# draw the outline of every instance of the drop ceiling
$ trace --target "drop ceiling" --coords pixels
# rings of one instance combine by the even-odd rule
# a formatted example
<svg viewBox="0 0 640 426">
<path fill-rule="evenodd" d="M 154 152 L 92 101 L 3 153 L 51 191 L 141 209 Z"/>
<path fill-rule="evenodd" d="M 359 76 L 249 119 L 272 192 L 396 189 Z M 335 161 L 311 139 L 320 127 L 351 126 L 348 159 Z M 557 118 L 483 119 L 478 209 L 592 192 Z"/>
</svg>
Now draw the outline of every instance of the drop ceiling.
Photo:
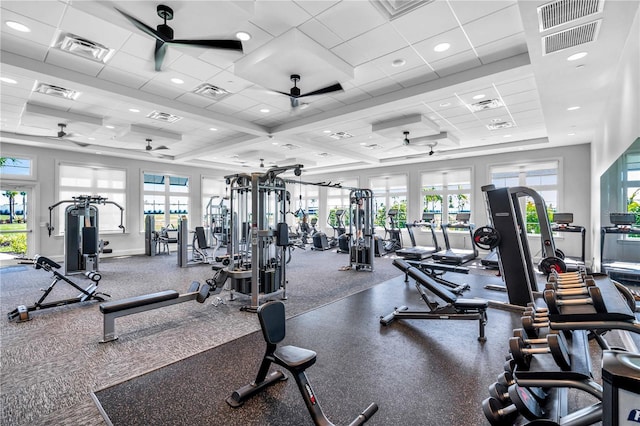
<svg viewBox="0 0 640 426">
<path fill-rule="evenodd" d="M 284 165 L 291 161 L 304 164 L 307 173 L 321 173 L 521 150 L 590 143 L 599 124 L 622 47 L 640 3 L 619 0 L 559 1 L 379 1 L 375 0 L 311 1 L 4 1 L 0 3 L 2 13 L 0 71 L 1 141 L 163 162 L 173 162 L 223 170 L 258 169 L 260 163 Z M 238 30 L 250 33 L 251 39 L 243 42 L 243 52 L 170 44 L 160 72 L 154 70 L 154 39 L 134 26 L 117 9 L 154 28 L 163 22 L 156 12 L 159 3 L 172 7 L 175 15 L 167 24 L 173 28 L 175 39 L 234 39 Z M 294 109 L 289 98 L 293 73 L 301 76 L 296 84 L 304 94 L 338 83 L 344 90 L 300 98 Z M 146 138 L 166 147 L 158 157 L 145 152 Z M 5 24 L 9 20 L 28 26 L 31 32 L 19 32 Z M 56 138 L 59 123 L 65 123 L 70 137 Z M 572 62 L 566 59 L 579 51 L 588 55 Z M 405 130 L 416 143 L 403 144 Z M 432 139 L 438 155 L 428 155 Z M 434 49 L 443 43 L 450 44 L 445 52 Z M 544 42 L 554 37 L 552 53 Z M 587 37 L 580 28 L 595 28 Z M 47 90 L 35 90 L 45 83 Z"/>
</svg>

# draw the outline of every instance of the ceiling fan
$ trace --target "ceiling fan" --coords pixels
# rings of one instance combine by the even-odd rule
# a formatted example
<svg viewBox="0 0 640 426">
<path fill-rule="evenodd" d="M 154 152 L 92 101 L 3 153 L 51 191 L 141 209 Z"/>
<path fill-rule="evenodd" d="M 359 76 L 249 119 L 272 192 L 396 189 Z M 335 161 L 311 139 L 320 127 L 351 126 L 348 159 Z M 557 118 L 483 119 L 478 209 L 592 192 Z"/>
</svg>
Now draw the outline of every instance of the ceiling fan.
<svg viewBox="0 0 640 426">
<path fill-rule="evenodd" d="M 148 138 L 144 140 L 147 144 L 144 150 L 147 152 L 154 151 L 170 149 L 166 146 L 162 145 L 156 147 L 152 147 L 151 145 L 152 139 Z"/>
<path fill-rule="evenodd" d="M 289 97 L 291 102 L 291 107 L 296 108 L 299 104 L 298 99 L 304 97 L 324 94 L 343 90 L 342 86 L 338 83 L 308 93 L 302 94 L 300 88 L 297 87 L 297 82 L 301 80 L 301 76 L 297 74 L 292 74 L 289 79 L 295 84 L 288 93 L 274 90 L 274 92 L 282 94 Z"/>
<path fill-rule="evenodd" d="M 32 139 L 42 139 L 42 138 L 50 140 L 65 140 L 70 142 L 81 147 L 86 147 L 90 145 L 89 143 L 85 143 L 74 140 L 72 138 L 81 136 L 80 134 L 70 133 L 66 132 L 67 125 L 64 123 L 58 123 L 58 130 L 55 136 L 46 136 L 34 134 L 30 134 L 16 133 L 19 135 L 28 137 Z"/>
<path fill-rule="evenodd" d="M 154 52 L 155 68 L 156 71 L 161 71 L 161 67 L 166 53 L 167 44 L 178 44 L 198 47 L 243 51 L 242 44 L 240 40 L 181 40 L 173 38 L 174 34 L 173 29 L 167 25 L 167 20 L 172 20 L 174 15 L 173 9 L 165 5 L 157 5 L 157 15 L 164 20 L 164 24 L 159 24 L 155 30 L 139 20 L 116 8 L 116 9 L 135 26 L 143 32 L 155 38 L 156 44 Z"/>
</svg>

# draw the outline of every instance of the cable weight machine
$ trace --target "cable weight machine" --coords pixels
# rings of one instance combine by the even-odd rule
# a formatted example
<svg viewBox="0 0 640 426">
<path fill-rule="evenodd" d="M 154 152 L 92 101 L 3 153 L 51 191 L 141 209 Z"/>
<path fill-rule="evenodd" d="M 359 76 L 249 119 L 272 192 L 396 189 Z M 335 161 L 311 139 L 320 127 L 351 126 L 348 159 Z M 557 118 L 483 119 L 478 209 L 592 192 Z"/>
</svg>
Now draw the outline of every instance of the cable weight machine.
<svg viewBox="0 0 640 426">
<path fill-rule="evenodd" d="M 124 216 L 124 208 L 117 203 L 100 196 L 80 195 L 69 200 L 61 200 L 49 207 L 49 221 L 47 225 L 48 233 L 50 238 L 54 229 L 52 217 L 52 210 L 61 204 L 72 203 L 65 208 L 64 259 L 65 275 L 80 273 L 84 271 L 99 271 L 98 258 L 100 252 L 107 252 L 103 245 L 109 244 L 99 239 L 99 205 L 113 204 L 120 209 L 120 229 L 125 233 L 125 228 L 123 224 Z"/>
<path fill-rule="evenodd" d="M 286 189 L 285 180 L 277 176 L 289 170 L 293 170 L 296 176 L 300 176 L 303 164 L 271 168 L 264 173 L 240 174 L 224 176 L 230 188 L 230 236 L 228 248 L 229 256 L 228 273 L 231 285 L 231 295 L 230 300 L 234 300 L 236 292 L 251 297 L 251 305 L 242 307 L 241 310 L 256 312 L 262 298 L 280 295 L 281 299 L 286 300 L 286 252 L 289 244 L 288 237 L 288 226 L 286 222 L 287 203 L 290 197 Z"/>
</svg>

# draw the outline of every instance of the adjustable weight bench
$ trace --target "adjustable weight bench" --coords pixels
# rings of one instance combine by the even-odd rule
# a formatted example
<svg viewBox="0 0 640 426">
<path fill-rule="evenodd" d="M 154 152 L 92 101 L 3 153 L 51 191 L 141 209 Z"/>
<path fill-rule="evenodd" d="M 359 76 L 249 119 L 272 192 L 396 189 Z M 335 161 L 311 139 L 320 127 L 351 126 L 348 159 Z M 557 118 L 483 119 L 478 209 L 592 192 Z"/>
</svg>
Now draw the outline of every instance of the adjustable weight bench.
<svg viewBox="0 0 640 426">
<path fill-rule="evenodd" d="M 424 272 L 402 259 L 395 259 L 392 264 L 415 280 L 416 287 L 422 298 L 430 310 L 426 311 L 411 310 L 406 306 L 396 307 L 392 313 L 380 317 L 381 324 L 388 325 L 395 319 L 428 319 L 451 320 L 479 320 L 479 341 L 485 341 L 485 326 L 487 322 L 487 314 L 488 302 L 483 299 L 464 299 L 457 296 Z M 442 306 L 432 295 L 447 303 Z"/>
</svg>

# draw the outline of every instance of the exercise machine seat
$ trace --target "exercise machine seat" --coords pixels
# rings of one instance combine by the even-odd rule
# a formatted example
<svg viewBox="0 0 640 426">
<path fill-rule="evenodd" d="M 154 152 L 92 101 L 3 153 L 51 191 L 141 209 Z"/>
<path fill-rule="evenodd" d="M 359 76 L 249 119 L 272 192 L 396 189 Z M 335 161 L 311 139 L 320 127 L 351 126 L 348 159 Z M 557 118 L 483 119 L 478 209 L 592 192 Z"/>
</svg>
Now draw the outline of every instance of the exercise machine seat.
<svg viewBox="0 0 640 426">
<path fill-rule="evenodd" d="M 487 300 L 477 299 L 471 299 L 459 298 L 455 300 L 454 305 L 456 308 L 467 309 L 471 309 L 488 308 L 489 304 Z"/>
<path fill-rule="evenodd" d="M 284 346 L 277 348 L 273 355 L 277 363 L 289 369 L 297 371 L 302 371 L 313 365 L 316 361 L 317 357 L 317 353 L 314 351 L 294 346 Z"/>
</svg>

